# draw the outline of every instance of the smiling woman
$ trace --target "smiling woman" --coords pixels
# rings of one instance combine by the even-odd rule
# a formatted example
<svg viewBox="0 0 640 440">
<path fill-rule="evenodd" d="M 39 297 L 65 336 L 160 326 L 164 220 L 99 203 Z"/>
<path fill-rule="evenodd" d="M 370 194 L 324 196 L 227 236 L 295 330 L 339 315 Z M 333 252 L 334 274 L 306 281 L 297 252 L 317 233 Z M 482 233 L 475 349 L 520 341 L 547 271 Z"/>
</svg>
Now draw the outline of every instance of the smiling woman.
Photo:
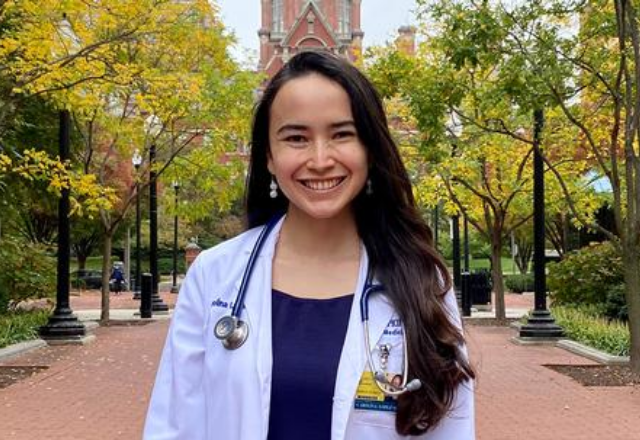
<svg viewBox="0 0 640 440">
<path fill-rule="evenodd" d="M 350 204 L 361 191 L 367 178 L 368 167 L 366 151 L 358 136 L 353 119 L 348 95 L 339 85 L 319 75 L 314 74 L 291 81 L 282 87 L 272 105 L 269 129 L 270 154 L 268 160 L 268 168 L 290 204 L 288 212 L 289 216 L 309 217 L 302 221 L 335 217 L 351 217 Z"/>
<path fill-rule="evenodd" d="M 408 434 L 431 440 L 474 440 L 473 371 L 468 363 L 457 305 L 446 266 L 433 247 L 431 232 L 416 209 L 409 178 L 390 134 L 381 101 L 371 84 L 353 65 L 327 52 L 303 52 L 293 57 L 267 86 L 255 112 L 246 200 L 249 231 L 201 254 L 192 266 L 182 286 L 149 409 L 145 433 L 147 439 L 201 439 L 210 438 L 286 440 L 400 439 Z"/>
</svg>

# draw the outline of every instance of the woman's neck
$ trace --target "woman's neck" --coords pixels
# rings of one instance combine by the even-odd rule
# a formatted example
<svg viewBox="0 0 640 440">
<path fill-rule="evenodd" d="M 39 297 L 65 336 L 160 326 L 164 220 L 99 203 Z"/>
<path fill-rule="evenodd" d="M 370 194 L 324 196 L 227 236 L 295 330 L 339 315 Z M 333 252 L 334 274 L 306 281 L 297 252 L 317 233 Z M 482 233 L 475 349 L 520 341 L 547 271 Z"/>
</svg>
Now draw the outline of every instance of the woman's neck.
<svg viewBox="0 0 640 440">
<path fill-rule="evenodd" d="M 284 221 L 278 242 L 278 252 L 283 258 L 287 256 L 324 259 L 328 258 L 337 259 L 359 259 L 360 243 L 355 220 L 351 212 L 347 210 L 338 216 L 328 219 L 314 219 L 295 209 L 290 209 Z"/>
</svg>

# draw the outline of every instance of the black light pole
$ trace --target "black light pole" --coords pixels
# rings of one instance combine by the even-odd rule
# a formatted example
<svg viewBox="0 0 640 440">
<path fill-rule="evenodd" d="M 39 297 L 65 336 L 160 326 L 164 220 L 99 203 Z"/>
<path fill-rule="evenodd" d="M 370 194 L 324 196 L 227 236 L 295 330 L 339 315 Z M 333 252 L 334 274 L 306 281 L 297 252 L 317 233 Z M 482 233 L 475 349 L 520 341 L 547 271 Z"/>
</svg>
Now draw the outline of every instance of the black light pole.
<svg viewBox="0 0 640 440">
<path fill-rule="evenodd" d="M 433 218 L 433 224 L 434 244 L 434 248 L 438 251 L 439 229 L 438 225 L 439 221 L 439 208 L 437 203 L 433 210 L 432 214 Z"/>
<path fill-rule="evenodd" d="M 154 312 L 159 311 L 168 311 L 168 306 L 162 300 L 158 292 L 159 277 L 158 272 L 158 241 L 157 218 L 157 174 L 155 170 L 156 145 L 152 144 L 149 153 L 149 162 L 150 176 L 149 174 L 150 187 L 150 269 L 152 276 L 152 300 L 153 304 L 152 308 Z"/>
<path fill-rule="evenodd" d="M 562 328 L 556 324 L 553 317 L 547 308 L 546 301 L 545 246 L 544 177 L 544 165 L 541 150 L 541 136 L 544 123 L 544 117 L 542 109 L 536 109 L 534 113 L 534 240 L 534 297 L 535 307 L 530 316 L 527 323 L 520 328 L 520 337 L 539 338 L 556 338 L 564 336 Z"/>
<path fill-rule="evenodd" d="M 70 228 L 69 215 L 70 211 L 69 188 L 64 188 L 61 192 L 58 209 L 58 239 L 56 307 L 47 324 L 39 329 L 42 339 L 72 342 L 83 339 L 87 334 L 86 328 L 73 313 L 70 307 L 69 291 L 70 281 Z M 60 114 L 59 148 L 60 160 L 64 163 L 70 159 L 70 114 L 69 110 L 62 110 Z"/>
<path fill-rule="evenodd" d="M 132 162 L 136 171 L 136 238 L 135 236 L 136 243 L 135 266 L 134 289 L 133 288 L 134 294 L 133 299 L 138 300 L 141 298 L 141 284 L 142 280 L 141 275 L 141 209 L 139 173 L 139 169 L 143 160 L 138 149 L 136 149 L 132 158 Z"/>
<path fill-rule="evenodd" d="M 174 197 L 175 214 L 174 217 L 174 230 L 173 253 L 173 259 L 172 282 L 171 293 L 178 293 L 179 291 L 177 284 L 177 280 L 178 266 L 177 262 L 178 260 L 178 204 L 179 182 L 175 180 L 172 184 L 175 192 Z"/>
<path fill-rule="evenodd" d="M 464 217 L 463 227 L 464 259 L 464 269 L 463 267 L 465 273 L 469 273 L 470 267 L 470 256 L 469 245 L 468 224 L 468 220 L 466 214 Z"/>
<path fill-rule="evenodd" d="M 458 297 L 460 297 L 461 281 L 460 249 L 460 237 L 459 216 L 455 215 L 451 217 L 452 225 L 452 244 L 453 250 L 452 254 L 453 260 L 453 274 L 455 290 Z"/>
</svg>

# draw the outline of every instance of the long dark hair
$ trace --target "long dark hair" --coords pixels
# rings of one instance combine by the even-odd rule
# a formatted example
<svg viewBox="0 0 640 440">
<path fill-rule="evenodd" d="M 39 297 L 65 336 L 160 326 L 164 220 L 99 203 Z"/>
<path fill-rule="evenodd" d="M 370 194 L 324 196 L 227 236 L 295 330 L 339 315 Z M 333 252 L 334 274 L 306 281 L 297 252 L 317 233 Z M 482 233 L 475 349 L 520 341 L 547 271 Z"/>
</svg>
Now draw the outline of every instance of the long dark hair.
<svg viewBox="0 0 640 440">
<path fill-rule="evenodd" d="M 287 81 L 313 74 L 318 74 L 340 85 L 349 96 L 357 133 L 367 151 L 370 167 L 368 176 L 372 183 L 373 195 L 367 195 L 363 190 L 352 202 L 358 232 L 365 246 L 376 277 L 386 286 L 385 291 L 405 325 L 407 335 L 410 378 L 419 378 L 423 385 L 419 390 L 403 394 L 398 400 L 396 431 L 402 435 L 418 435 L 436 426 L 451 409 L 457 385 L 476 376 L 460 349 L 465 340 L 456 325 L 450 321 L 443 299 L 445 294 L 451 287 L 451 280 L 446 265 L 433 247 L 431 231 L 422 219 L 416 207 L 411 184 L 397 148 L 390 134 L 382 102 L 374 88 L 360 71 L 345 60 L 326 52 L 302 52 L 292 58 L 273 78 L 266 88 L 256 108 L 253 124 L 251 156 L 245 199 L 249 228 L 266 223 L 274 214 L 287 210 L 288 202 L 281 191 L 276 199 L 269 198 L 270 174 L 268 170 L 270 109 L 278 92 Z"/>
</svg>

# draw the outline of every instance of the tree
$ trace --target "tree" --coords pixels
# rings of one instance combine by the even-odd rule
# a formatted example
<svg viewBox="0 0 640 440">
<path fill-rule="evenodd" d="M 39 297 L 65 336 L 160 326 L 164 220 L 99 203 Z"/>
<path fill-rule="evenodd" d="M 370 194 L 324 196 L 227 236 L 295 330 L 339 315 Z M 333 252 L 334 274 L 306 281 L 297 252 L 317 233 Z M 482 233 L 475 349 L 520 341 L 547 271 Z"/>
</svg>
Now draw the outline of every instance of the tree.
<svg viewBox="0 0 640 440">
<path fill-rule="evenodd" d="M 384 93 L 399 95 L 407 102 L 421 135 L 420 150 L 426 172 L 417 185 L 418 199 L 432 206 L 444 201 L 445 212 L 451 215 L 464 215 L 472 226 L 491 244 L 491 268 L 495 297 L 497 319 L 505 319 L 504 288 L 501 257 L 504 244 L 514 230 L 526 222 L 532 215 L 532 167 L 531 163 L 532 143 L 528 118 L 504 99 L 505 95 L 496 86 L 495 64 L 459 66 L 447 55 L 447 37 L 438 35 L 430 38 L 424 43 L 417 58 L 409 58 L 393 48 L 377 52 L 369 71 L 374 81 Z M 565 162 L 564 169 L 572 175 L 572 191 L 577 192 L 585 190 L 577 181 L 581 170 Z M 501 129 L 494 129 L 487 121 L 502 121 Z M 509 132 L 502 127 L 512 127 Z"/>
<path fill-rule="evenodd" d="M 626 302 L 629 310 L 629 325 L 631 337 L 631 368 L 640 375 L 640 149 L 638 145 L 640 134 L 640 38 L 637 10 L 640 5 L 634 0 L 596 0 L 590 1 L 554 0 L 545 2 L 523 2 L 508 5 L 500 2 L 440 2 L 427 8 L 441 25 L 442 33 L 448 36 L 446 50 L 449 59 L 461 65 L 486 65 L 487 60 L 497 61 L 500 67 L 497 71 L 507 97 L 524 111 L 545 107 L 556 112 L 573 134 L 574 143 L 568 144 L 574 159 L 580 159 L 610 185 L 616 230 L 607 229 L 582 212 L 566 183 L 566 176 L 552 164 L 547 151 L 547 165 L 563 191 L 570 210 L 579 222 L 606 235 L 618 249 L 623 257 Z M 498 130 L 503 128 L 498 124 L 492 124 Z"/>
<path fill-rule="evenodd" d="M 181 1 L 113 0 L 90 4 L 81 0 L 61 3 L 52 1 L 25 1 L 11 5 L 4 14 L 13 20 L 13 29 L 0 47 L 0 57 L 14 83 L 13 95 L 45 95 L 60 107 L 72 109 L 76 129 L 82 136 L 78 160 L 86 176 L 94 176 L 102 185 L 110 187 L 119 197 L 119 202 L 111 208 L 100 209 L 100 218 L 103 229 L 103 267 L 102 320 L 109 319 L 108 278 L 113 237 L 135 198 L 136 178 L 144 191 L 148 184 L 149 162 L 145 162 L 137 176 L 133 176 L 131 158 L 136 146 L 146 158 L 151 145 L 156 148 L 158 157 L 154 170 L 160 175 L 170 167 L 176 157 L 189 155 L 202 146 L 216 145 L 215 156 L 207 158 L 207 164 L 219 161 L 224 152 L 217 138 L 224 138 L 237 120 L 219 122 L 213 119 L 213 108 L 233 108 L 234 102 L 226 99 L 225 93 L 238 85 L 233 79 L 240 74 L 238 66 L 228 57 L 227 48 L 232 41 L 217 16 L 216 6 L 204 0 Z M 242 93 L 252 96 L 252 90 L 238 87 L 235 95 Z M 213 195 L 223 197 L 224 185 Z M 234 145 L 225 144 L 223 148 L 232 149 Z"/>
</svg>

